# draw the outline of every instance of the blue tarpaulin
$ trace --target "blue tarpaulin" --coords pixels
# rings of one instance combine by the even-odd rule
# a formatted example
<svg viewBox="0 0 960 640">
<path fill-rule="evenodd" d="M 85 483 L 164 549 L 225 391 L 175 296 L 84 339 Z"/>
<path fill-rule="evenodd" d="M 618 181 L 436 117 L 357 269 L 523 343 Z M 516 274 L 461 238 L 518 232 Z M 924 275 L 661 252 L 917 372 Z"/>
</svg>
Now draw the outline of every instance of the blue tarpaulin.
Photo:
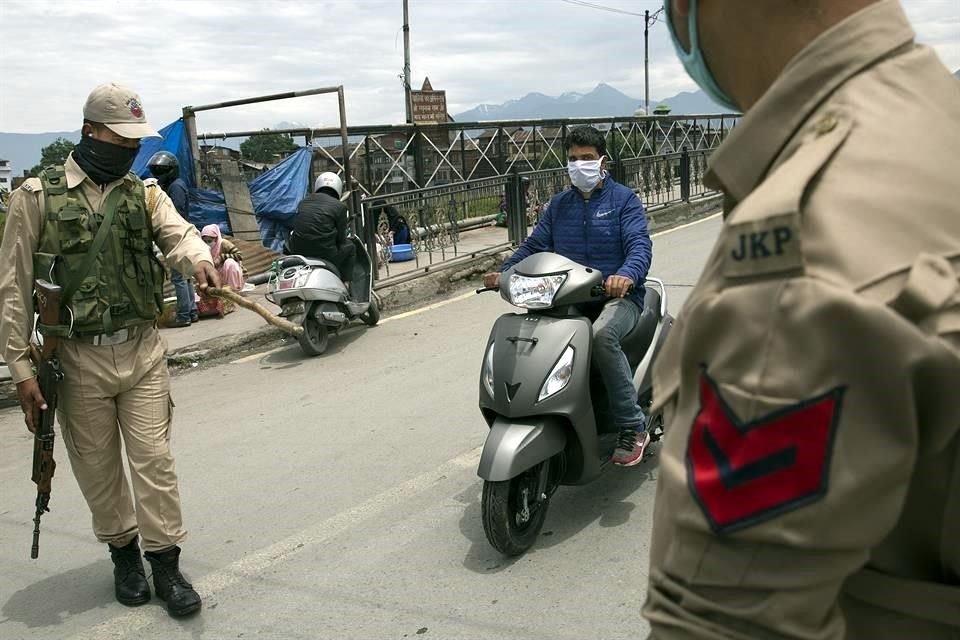
<svg viewBox="0 0 960 640">
<path fill-rule="evenodd" d="M 142 140 L 140 151 L 135 159 L 132 171 L 142 178 L 152 177 L 147 165 L 151 157 L 157 152 L 163 150 L 168 151 L 176 156 L 179 164 L 179 176 L 187 185 L 190 191 L 189 221 L 200 228 L 208 224 L 218 224 L 224 233 L 230 233 L 230 226 L 224 199 L 222 193 L 196 188 L 194 182 L 193 160 L 185 126 L 181 118 L 158 131 L 162 138 L 147 138 Z"/>
<path fill-rule="evenodd" d="M 278 250 L 288 234 L 298 206 L 308 189 L 312 150 L 307 148 L 301 148 L 283 161 L 260 175 L 248 185 L 251 199 L 261 230 L 261 235 L 264 245 Z M 221 192 L 195 188 L 194 179 L 193 160 L 185 126 L 181 118 L 160 130 L 161 138 L 151 138 L 143 140 L 132 170 L 142 178 L 152 177 L 147 166 L 148 161 L 157 151 L 166 150 L 177 156 L 180 168 L 180 176 L 187 184 L 190 190 L 189 221 L 199 228 L 209 224 L 218 224 L 224 234 L 231 234 L 231 229 L 224 197 Z"/>
<path fill-rule="evenodd" d="M 312 150 L 300 147 L 296 152 L 249 183 L 250 196 L 256 215 L 261 218 L 283 222 L 289 222 L 295 215 L 297 208 L 307 191 L 308 187 Z"/>
<path fill-rule="evenodd" d="M 190 188 L 190 207 L 189 214 L 190 222 L 200 229 L 209 224 L 218 224 L 222 233 L 228 235 L 232 234 L 229 219 L 223 194 L 217 191 Z"/>
<path fill-rule="evenodd" d="M 157 152 L 163 150 L 168 151 L 177 157 L 179 164 L 179 175 L 190 188 L 195 187 L 194 178 L 193 161 L 185 127 L 181 118 L 158 131 L 162 138 L 146 138 L 141 141 L 140 151 L 135 159 L 132 171 L 141 178 L 152 177 L 147 165 L 151 157 Z"/>
</svg>

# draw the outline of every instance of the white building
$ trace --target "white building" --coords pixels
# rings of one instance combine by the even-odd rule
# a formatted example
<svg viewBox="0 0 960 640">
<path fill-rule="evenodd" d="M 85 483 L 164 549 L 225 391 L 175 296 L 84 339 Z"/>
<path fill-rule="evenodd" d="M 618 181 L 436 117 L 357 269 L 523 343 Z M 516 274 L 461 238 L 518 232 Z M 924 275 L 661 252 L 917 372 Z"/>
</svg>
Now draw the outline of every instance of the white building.
<svg viewBox="0 0 960 640">
<path fill-rule="evenodd" d="M 0 159 L 0 189 L 11 192 L 12 168 L 9 160 Z"/>
</svg>

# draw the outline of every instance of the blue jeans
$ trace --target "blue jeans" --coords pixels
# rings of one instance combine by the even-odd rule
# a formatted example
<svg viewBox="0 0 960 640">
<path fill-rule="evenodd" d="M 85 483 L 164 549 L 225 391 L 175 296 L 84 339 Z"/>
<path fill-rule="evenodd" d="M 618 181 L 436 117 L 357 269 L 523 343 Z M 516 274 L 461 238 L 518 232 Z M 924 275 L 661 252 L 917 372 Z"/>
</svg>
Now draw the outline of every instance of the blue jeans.
<svg viewBox="0 0 960 640">
<path fill-rule="evenodd" d="M 177 309 L 176 320 L 179 322 L 187 322 L 191 321 L 198 316 L 195 292 L 191 279 L 186 277 L 176 270 L 171 270 L 171 281 L 175 290 L 177 301 Z"/>
<path fill-rule="evenodd" d="M 637 402 L 637 395 L 633 383 L 633 376 L 628 359 L 621 346 L 621 342 L 637 322 L 642 310 L 631 300 L 621 298 L 608 301 L 594 324 L 593 363 L 602 378 L 607 392 L 612 420 L 618 430 L 634 430 L 642 433 L 646 427 L 646 419 Z"/>
</svg>

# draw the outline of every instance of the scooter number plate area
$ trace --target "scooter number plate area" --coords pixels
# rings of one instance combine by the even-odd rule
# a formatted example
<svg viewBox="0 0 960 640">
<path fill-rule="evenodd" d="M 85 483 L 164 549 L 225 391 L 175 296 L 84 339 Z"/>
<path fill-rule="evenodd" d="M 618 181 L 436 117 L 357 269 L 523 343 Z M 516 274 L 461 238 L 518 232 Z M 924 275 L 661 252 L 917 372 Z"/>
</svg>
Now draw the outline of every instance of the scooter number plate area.
<svg viewBox="0 0 960 640">
<path fill-rule="evenodd" d="M 280 317 L 287 317 L 295 315 L 303 314 L 306 312 L 305 305 L 301 300 L 297 302 L 294 302 L 283 305 L 280 315 Z"/>
</svg>

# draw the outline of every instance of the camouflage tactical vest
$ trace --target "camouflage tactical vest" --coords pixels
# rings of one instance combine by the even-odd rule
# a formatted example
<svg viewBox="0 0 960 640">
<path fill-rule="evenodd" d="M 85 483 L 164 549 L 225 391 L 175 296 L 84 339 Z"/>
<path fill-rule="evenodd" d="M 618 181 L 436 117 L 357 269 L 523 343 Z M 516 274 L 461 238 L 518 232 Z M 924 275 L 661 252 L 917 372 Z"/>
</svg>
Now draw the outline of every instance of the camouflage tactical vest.
<svg viewBox="0 0 960 640">
<path fill-rule="evenodd" d="M 68 190 L 64 167 L 47 167 L 40 175 L 45 203 L 45 221 L 41 231 L 39 249 L 34 255 L 34 277 L 50 279 L 63 288 L 63 327 L 43 327 L 42 333 L 64 336 L 68 334 L 83 335 L 111 334 L 115 331 L 154 321 L 162 308 L 164 271 L 153 251 L 153 233 L 145 199 L 145 189 L 141 180 L 130 173 L 107 197 L 99 211 L 93 211 L 80 186 Z M 102 223 L 112 218 L 109 228 L 98 234 Z"/>
</svg>

